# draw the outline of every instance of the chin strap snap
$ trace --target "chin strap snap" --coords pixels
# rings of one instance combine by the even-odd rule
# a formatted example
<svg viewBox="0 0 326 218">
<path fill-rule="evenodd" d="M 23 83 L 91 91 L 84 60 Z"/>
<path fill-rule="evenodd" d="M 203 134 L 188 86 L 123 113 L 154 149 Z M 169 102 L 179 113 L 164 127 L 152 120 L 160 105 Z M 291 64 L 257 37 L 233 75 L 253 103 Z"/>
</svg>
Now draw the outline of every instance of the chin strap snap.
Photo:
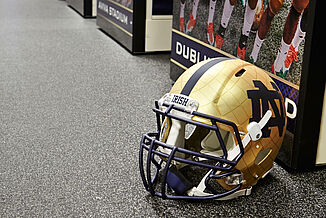
<svg viewBox="0 0 326 218">
<path fill-rule="evenodd" d="M 248 133 L 246 134 L 242 140 L 242 143 L 244 148 L 248 145 L 251 140 L 254 141 L 255 141 L 259 140 L 262 136 L 262 131 L 261 131 L 265 126 L 272 116 L 272 113 L 269 109 L 258 123 L 254 121 L 248 124 L 247 129 Z"/>
</svg>

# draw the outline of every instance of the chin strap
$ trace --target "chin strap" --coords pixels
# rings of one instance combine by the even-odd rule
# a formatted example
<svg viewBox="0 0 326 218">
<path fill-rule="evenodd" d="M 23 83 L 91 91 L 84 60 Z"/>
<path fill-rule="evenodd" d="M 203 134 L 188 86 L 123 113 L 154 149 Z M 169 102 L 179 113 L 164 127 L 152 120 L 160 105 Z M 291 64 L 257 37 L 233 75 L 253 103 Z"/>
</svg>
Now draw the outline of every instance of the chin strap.
<svg viewBox="0 0 326 218">
<path fill-rule="evenodd" d="M 207 196 L 211 196 L 214 194 L 207 193 L 203 191 L 206 189 L 205 181 L 207 177 L 208 177 L 212 170 L 210 170 L 202 179 L 198 186 L 191 189 L 187 191 L 187 195 L 190 196 L 198 196 L 203 197 Z M 236 191 L 233 193 L 223 197 L 216 199 L 217 200 L 228 200 L 239 197 L 240 196 L 247 196 L 251 194 L 252 187 L 248 187 L 250 188 L 243 189 Z"/>
<path fill-rule="evenodd" d="M 193 188 L 187 191 L 187 195 L 190 196 L 200 196 L 204 197 L 207 196 L 211 196 L 212 194 L 204 192 L 204 191 L 206 188 L 205 181 L 208 176 L 211 172 L 211 169 L 203 178 L 197 187 L 193 187 Z M 250 187 L 248 188 L 239 190 L 231 194 L 221 198 L 215 199 L 218 200 L 228 200 L 242 196 L 247 196 L 251 194 L 252 187 Z M 272 170 L 274 166 L 266 172 L 262 177 L 263 178 Z"/>
</svg>

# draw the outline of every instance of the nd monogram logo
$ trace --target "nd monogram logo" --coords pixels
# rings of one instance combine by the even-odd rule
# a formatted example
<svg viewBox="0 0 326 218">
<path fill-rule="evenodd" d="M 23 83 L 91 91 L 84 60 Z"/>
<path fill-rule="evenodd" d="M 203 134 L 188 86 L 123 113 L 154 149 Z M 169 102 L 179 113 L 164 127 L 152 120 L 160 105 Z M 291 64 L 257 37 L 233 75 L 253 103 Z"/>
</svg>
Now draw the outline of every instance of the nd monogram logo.
<svg viewBox="0 0 326 218">
<path fill-rule="evenodd" d="M 275 90 L 268 90 L 267 87 L 260 81 L 256 80 L 253 81 L 254 85 L 259 90 L 247 90 L 248 97 L 252 102 L 252 118 L 250 118 L 249 122 L 256 121 L 254 122 L 259 122 L 267 111 L 269 110 L 269 105 L 271 106 L 274 117 L 271 118 L 266 125 L 262 130 L 263 136 L 262 134 L 262 138 L 269 137 L 271 132 L 270 127 L 278 127 L 279 136 L 282 136 L 284 128 L 285 122 L 285 116 L 282 104 L 282 96 L 279 94 L 277 85 L 272 81 L 271 84 Z"/>
</svg>

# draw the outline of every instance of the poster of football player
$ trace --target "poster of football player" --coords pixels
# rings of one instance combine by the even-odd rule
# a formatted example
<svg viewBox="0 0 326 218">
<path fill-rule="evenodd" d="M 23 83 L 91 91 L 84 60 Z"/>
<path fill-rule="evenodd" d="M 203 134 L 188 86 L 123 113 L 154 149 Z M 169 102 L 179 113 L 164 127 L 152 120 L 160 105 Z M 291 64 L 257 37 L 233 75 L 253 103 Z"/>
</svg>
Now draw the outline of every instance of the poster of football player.
<svg viewBox="0 0 326 218">
<path fill-rule="evenodd" d="M 199 40 L 214 48 L 219 52 L 226 52 L 226 53 L 252 63 L 279 77 L 284 79 L 293 84 L 299 86 L 300 81 L 306 31 L 306 24 L 309 0 L 211 0 L 207 1 L 201 0 L 180 0 L 174 2 L 174 6 L 175 14 L 179 14 L 179 16 L 174 16 L 173 29 Z"/>
<path fill-rule="evenodd" d="M 301 118 L 299 99 L 302 93 L 307 93 L 305 84 L 302 90 L 299 90 L 302 85 L 301 80 L 307 77 L 307 67 L 311 65 L 308 63 L 309 51 L 312 35 L 312 24 L 315 18 L 315 2 L 307 0 L 179 0 L 174 1 L 171 52 L 171 67 L 170 76 L 172 80 L 176 80 L 180 74 L 194 64 L 206 59 L 216 57 L 225 57 L 238 58 L 254 64 L 268 72 L 275 82 L 285 98 L 286 112 L 288 119 L 286 136 L 280 154 L 289 157 L 293 150 L 294 141 L 300 137 L 296 135 L 297 130 L 304 128 L 296 121 Z"/>
</svg>

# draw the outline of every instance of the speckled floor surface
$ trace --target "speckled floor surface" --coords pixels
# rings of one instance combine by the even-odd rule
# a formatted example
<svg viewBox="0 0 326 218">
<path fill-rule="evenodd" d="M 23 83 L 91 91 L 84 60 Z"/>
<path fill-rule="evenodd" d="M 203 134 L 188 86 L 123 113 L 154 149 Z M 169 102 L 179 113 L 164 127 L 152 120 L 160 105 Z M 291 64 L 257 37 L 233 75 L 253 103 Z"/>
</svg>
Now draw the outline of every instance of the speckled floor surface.
<svg viewBox="0 0 326 218">
<path fill-rule="evenodd" d="M 66 6 L 66 2 L 57 0 L 1 0 L 0 6 L 0 217 L 192 217 L 326 217 L 326 169 L 322 168 L 313 172 L 301 173 L 289 173 L 277 165 L 271 173 L 254 187 L 251 196 L 223 202 L 209 201 L 202 202 L 166 201 L 149 196 L 144 190 L 138 171 L 138 150 L 141 134 L 153 129 L 155 125 L 154 114 L 150 111 L 154 101 L 170 89 L 172 82 L 169 78 L 169 55 L 153 55 L 133 56 L 97 28 L 94 20 L 85 20 L 70 8 Z"/>
</svg>

